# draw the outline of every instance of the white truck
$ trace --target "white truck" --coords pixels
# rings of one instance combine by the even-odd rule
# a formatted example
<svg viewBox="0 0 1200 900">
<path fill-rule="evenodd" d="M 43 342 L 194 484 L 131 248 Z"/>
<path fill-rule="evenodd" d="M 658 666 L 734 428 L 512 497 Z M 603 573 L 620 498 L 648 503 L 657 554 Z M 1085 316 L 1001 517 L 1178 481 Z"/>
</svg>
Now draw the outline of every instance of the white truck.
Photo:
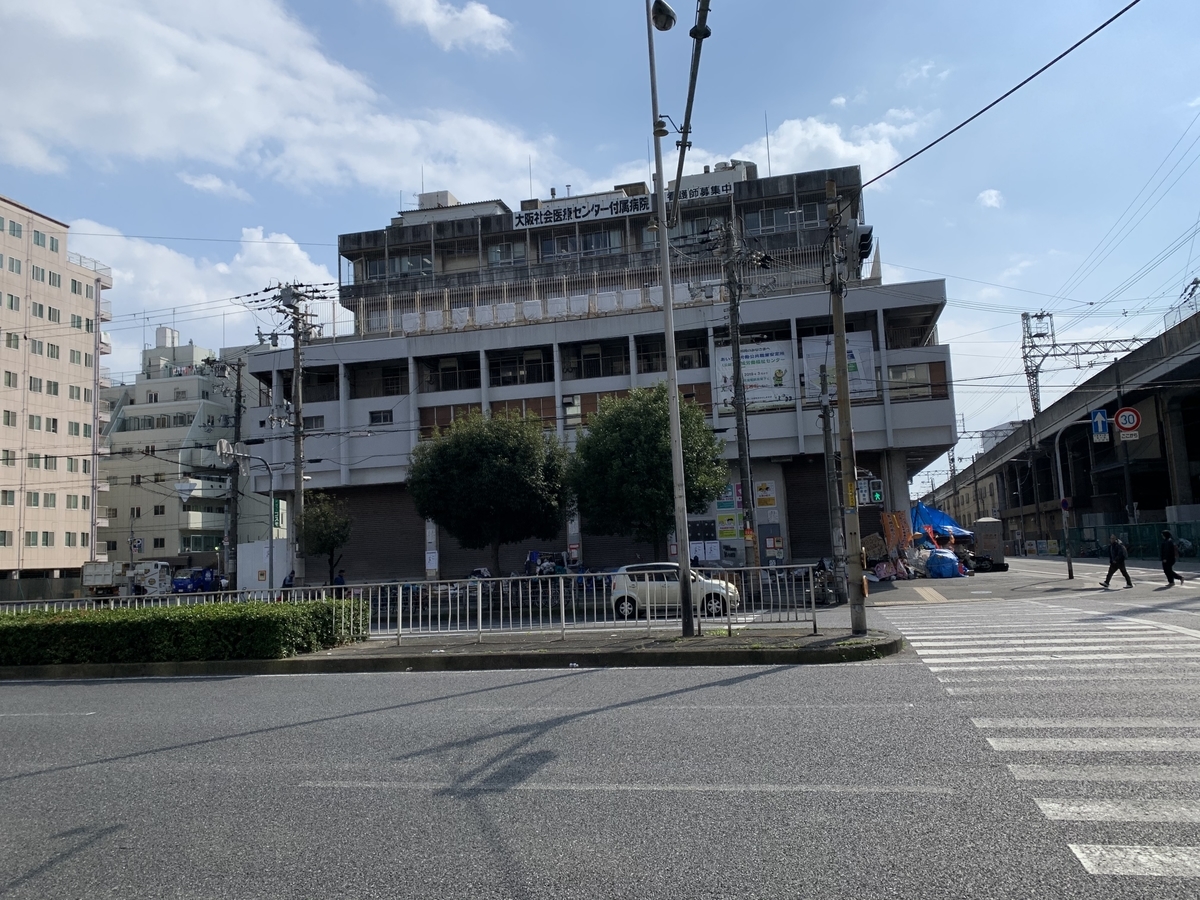
<svg viewBox="0 0 1200 900">
<path fill-rule="evenodd" d="M 85 562 L 82 568 L 81 579 L 84 592 L 91 596 L 124 596 L 170 594 L 172 582 L 172 571 L 169 563 L 158 561 L 142 561 L 137 563 L 121 562 Z"/>
</svg>

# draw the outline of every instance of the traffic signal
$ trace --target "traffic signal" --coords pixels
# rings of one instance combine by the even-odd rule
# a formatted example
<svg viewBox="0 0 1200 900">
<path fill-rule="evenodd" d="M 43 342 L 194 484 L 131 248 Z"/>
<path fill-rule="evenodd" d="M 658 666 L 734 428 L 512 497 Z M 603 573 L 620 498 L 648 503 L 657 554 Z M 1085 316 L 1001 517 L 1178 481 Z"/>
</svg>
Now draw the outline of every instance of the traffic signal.
<svg viewBox="0 0 1200 900">
<path fill-rule="evenodd" d="M 873 244 L 873 227 L 851 218 L 847 227 L 846 244 L 850 254 L 858 253 L 856 261 L 851 255 L 851 260 L 859 265 L 865 262 L 870 256 Z"/>
<path fill-rule="evenodd" d="M 883 483 L 881 479 L 870 479 L 868 487 L 869 493 L 870 503 L 875 504 L 882 504 L 884 499 L 883 494 Z"/>
</svg>

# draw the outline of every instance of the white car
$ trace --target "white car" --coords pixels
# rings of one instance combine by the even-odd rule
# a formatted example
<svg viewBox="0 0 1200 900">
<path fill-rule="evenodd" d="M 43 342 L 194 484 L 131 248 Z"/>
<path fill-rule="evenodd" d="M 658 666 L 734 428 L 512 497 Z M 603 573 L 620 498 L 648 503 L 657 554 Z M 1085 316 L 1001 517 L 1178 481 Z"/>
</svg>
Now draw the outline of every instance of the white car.
<svg viewBox="0 0 1200 900">
<path fill-rule="evenodd" d="M 620 567 L 611 577 L 612 602 L 617 618 L 635 618 L 646 610 L 665 613 L 679 609 L 679 568 L 677 563 L 646 563 Z M 691 571 L 691 593 L 693 608 L 697 613 L 710 617 L 720 616 L 740 606 L 740 596 L 736 586 L 726 581 L 706 578 Z"/>
</svg>

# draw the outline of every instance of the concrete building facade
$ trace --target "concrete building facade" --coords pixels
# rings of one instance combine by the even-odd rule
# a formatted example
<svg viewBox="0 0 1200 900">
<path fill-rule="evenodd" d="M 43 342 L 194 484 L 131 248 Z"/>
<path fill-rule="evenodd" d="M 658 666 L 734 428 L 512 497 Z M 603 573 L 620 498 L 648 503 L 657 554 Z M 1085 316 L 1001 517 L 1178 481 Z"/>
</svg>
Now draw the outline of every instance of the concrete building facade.
<svg viewBox="0 0 1200 900">
<path fill-rule="evenodd" d="M 343 276 L 339 303 L 354 319 L 354 336 L 318 339 L 303 347 L 305 455 L 322 460 L 306 467 L 310 487 L 331 490 L 349 501 L 358 536 L 344 558 L 351 577 L 362 579 L 420 575 L 426 550 L 438 549 L 441 571 L 454 578 L 487 561 L 487 551 L 467 551 L 417 516 L 404 486 L 409 456 L 416 444 L 465 413 L 508 410 L 535 417 L 569 447 L 604 395 L 619 395 L 665 378 L 662 296 L 652 198 L 645 184 L 629 184 L 601 194 L 524 201 L 516 212 L 499 200 L 459 204 L 447 192 L 422 196 L 422 209 L 403 211 L 384 229 L 339 236 Z M 677 358 L 681 393 L 703 407 L 732 465 L 729 493 L 692 522 L 692 539 L 728 565 L 745 559 L 736 472 L 726 274 L 716 236 L 732 220 L 742 232 L 747 263 L 742 272 L 742 358 L 747 377 L 753 472 L 763 558 L 784 561 L 817 558 L 830 550 L 819 389 L 819 366 L 833 367 L 832 330 L 825 276 L 825 182 L 833 179 L 845 197 L 858 198 L 861 181 L 857 167 L 761 178 L 752 162 L 732 161 L 682 180 L 680 219 L 671 236 Z M 950 349 L 937 341 L 937 320 L 946 299 L 941 280 L 886 286 L 855 256 L 846 303 L 849 341 L 860 367 L 851 384 L 858 466 L 885 481 L 886 509 L 907 510 L 909 479 L 956 440 Z M 292 459 L 291 431 L 272 426 L 288 418 L 293 368 L 291 350 L 263 346 L 250 354 L 248 370 L 260 387 L 247 427 L 282 471 Z M 568 524 L 553 549 L 579 548 L 584 565 L 603 566 L 651 558 L 652 549 L 626 539 L 589 534 L 585 522 Z M 527 547 L 505 548 L 501 567 L 517 569 Z M 877 530 L 880 508 L 864 509 L 864 535 Z M 291 474 L 283 470 L 276 488 L 291 490 Z M 847 214 L 862 220 L 861 203 L 853 198 Z M 264 492 L 267 478 L 258 476 L 253 489 Z"/>
<path fill-rule="evenodd" d="M 265 497 L 244 490 L 248 479 L 218 460 L 214 447 L 219 439 L 236 440 L 236 374 L 246 355 L 243 348 L 224 349 L 219 357 L 209 349 L 179 342 L 179 333 L 169 327 L 156 328 L 156 346 L 142 352 L 141 367 L 133 384 L 117 384 L 103 390 L 100 398 L 112 420 L 104 432 L 100 476 L 107 489 L 98 540 L 110 560 L 156 559 L 179 565 L 215 566 L 226 572 L 229 568 L 228 547 L 235 547 L 235 538 L 244 542 L 266 538 L 269 508 Z M 239 491 L 238 526 L 234 530 L 230 500 L 233 489 Z"/>
<path fill-rule="evenodd" d="M 96 460 L 99 417 L 95 394 L 108 377 L 99 360 L 112 349 L 100 323 L 111 319 L 111 309 L 101 292 L 112 287 L 111 271 L 100 263 L 68 251 L 68 225 L 0 196 L 0 428 L 0 578 L 69 578 L 91 557 L 95 548 Z"/>
</svg>

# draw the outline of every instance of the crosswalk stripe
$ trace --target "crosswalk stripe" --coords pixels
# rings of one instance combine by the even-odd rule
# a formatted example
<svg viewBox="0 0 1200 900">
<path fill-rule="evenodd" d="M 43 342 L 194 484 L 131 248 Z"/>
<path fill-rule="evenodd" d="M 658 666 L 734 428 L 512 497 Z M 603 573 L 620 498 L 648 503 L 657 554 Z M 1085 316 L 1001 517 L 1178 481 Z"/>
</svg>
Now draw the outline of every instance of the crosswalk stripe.
<svg viewBox="0 0 1200 900">
<path fill-rule="evenodd" d="M 1104 875 L 1181 877 L 1200 877 L 1200 846 L 1128 846 L 1069 844 L 1069 847 L 1089 874 Z"/>
<path fill-rule="evenodd" d="M 977 728 L 986 730 L 1031 728 L 1036 729 L 1124 729 L 1128 728 L 1151 729 L 1200 729 L 1200 720 L 1172 718 L 1088 718 L 1066 719 L 1026 718 L 972 718 L 972 722 Z"/>
<path fill-rule="evenodd" d="M 1200 752 L 1200 737 L 1148 737 L 1140 736 L 1115 738 L 1106 737 L 1002 738 L 987 737 L 992 749 L 1002 752 Z"/>
<path fill-rule="evenodd" d="M 1072 764 L 1050 765 L 1009 764 L 1007 768 L 1018 781 L 1077 781 L 1100 782 L 1173 782 L 1195 783 L 1200 782 L 1200 765 L 1094 765 Z"/>
<path fill-rule="evenodd" d="M 1058 632 L 1049 630 L 1044 631 L 1030 630 L 990 633 L 977 631 L 956 633 L 950 632 L 939 632 L 927 633 L 904 629 L 905 638 L 911 641 L 953 641 L 1024 639 L 1050 639 L 1057 636 Z M 1062 636 L 1110 638 L 1117 639 L 1125 637 L 1155 637 L 1154 629 L 1137 629 L 1106 631 L 1065 631 Z"/>
<path fill-rule="evenodd" d="M 1020 638 L 1001 636 L 979 636 L 952 638 L 939 638 L 907 637 L 912 647 L 928 647 L 934 649 L 943 647 L 996 645 L 1001 646 L 1024 646 L 1051 645 L 1057 643 L 1074 643 L 1078 644 L 1101 643 L 1140 644 L 1158 642 L 1164 642 L 1171 645 L 1196 646 L 1196 641 L 1183 636 L 1175 637 L 1169 635 L 1140 633 L 1132 635 L 1095 633 L 1068 633 L 1064 635 L 1046 635 Z"/>
<path fill-rule="evenodd" d="M 948 654 L 921 654 L 922 659 L 931 664 L 944 663 L 1008 663 L 1033 662 L 1049 660 L 1076 661 L 1101 660 L 1153 660 L 1176 659 L 1200 659 L 1200 650 L 1179 653 L 1171 652 L 1145 653 L 1070 653 L 1068 648 L 1056 649 L 1050 656 L 1027 653 L 1020 655 L 998 655 L 963 658 Z M 939 670 L 931 668 L 931 672 Z"/>
<path fill-rule="evenodd" d="M 1015 682 L 1065 682 L 1088 681 L 1093 687 L 1101 684 L 1094 681 L 1095 676 L 1088 673 L 1079 673 L 1065 672 L 1053 674 L 1009 674 L 1002 672 L 987 672 L 983 674 L 937 675 L 939 682 L 946 684 L 985 684 L 992 687 L 1000 687 Z M 1181 675 L 1173 665 L 1165 674 L 1115 673 L 1106 676 L 1105 681 L 1123 682 L 1134 681 L 1160 682 L 1165 681 L 1179 681 Z M 1182 683 L 1186 687 L 1200 688 L 1200 682 L 1190 680 Z M 1129 689 L 1123 685 L 1119 689 Z"/>
<path fill-rule="evenodd" d="M 1044 671 L 1062 669 L 1108 669 L 1121 668 L 1144 669 L 1161 669 L 1165 667 L 1151 660 L 1128 659 L 1105 662 L 1071 661 L 1067 659 L 1059 660 L 1049 659 L 1043 662 L 1002 663 L 986 665 L 977 664 L 969 660 L 958 660 L 959 665 L 929 665 L 930 673 L 956 672 Z M 1170 671 L 1178 671 L 1180 666 L 1200 666 L 1200 662 L 1191 662 L 1187 660 L 1174 660 Z"/>
<path fill-rule="evenodd" d="M 1099 822 L 1190 823 L 1200 823 L 1200 801 L 1182 800 L 1132 800 L 1088 799 L 1082 800 L 1034 799 L 1037 805 L 1048 819 L 1055 821 Z"/>
<path fill-rule="evenodd" d="M 949 687 L 944 688 L 949 696 L 1026 695 L 1037 695 L 1061 693 L 1077 693 L 1079 689 L 1078 685 L 1058 684 L 1020 685 L 1007 681 L 994 684 L 961 688 Z M 1106 676 L 1105 682 L 1089 685 L 1089 689 L 1093 692 L 1129 694 L 1140 689 L 1138 686 L 1116 681 L 1109 683 L 1113 676 Z M 1200 691 L 1200 683 L 1169 683 L 1171 679 L 1157 679 L 1166 682 L 1155 686 L 1154 690 L 1159 693 L 1166 691 L 1194 693 Z M 1137 679 L 1143 681 L 1150 679 Z"/>
<path fill-rule="evenodd" d="M 1050 642 L 994 642 L 965 647 L 945 644 L 930 645 L 910 642 L 922 658 L 935 658 L 939 656 L 1008 652 L 1015 653 L 1073 652 L 1111 650 L 1137 650 L 1150 649 L 1189 650 L 1200 653 L 1200 645 L 1189 641 L 1182 643 L 1155 638 L 1149 642 L 1143 641 L 1133 644 L 1090 641 L 1076 644 L 1058 641 Z"/>
</svg>

